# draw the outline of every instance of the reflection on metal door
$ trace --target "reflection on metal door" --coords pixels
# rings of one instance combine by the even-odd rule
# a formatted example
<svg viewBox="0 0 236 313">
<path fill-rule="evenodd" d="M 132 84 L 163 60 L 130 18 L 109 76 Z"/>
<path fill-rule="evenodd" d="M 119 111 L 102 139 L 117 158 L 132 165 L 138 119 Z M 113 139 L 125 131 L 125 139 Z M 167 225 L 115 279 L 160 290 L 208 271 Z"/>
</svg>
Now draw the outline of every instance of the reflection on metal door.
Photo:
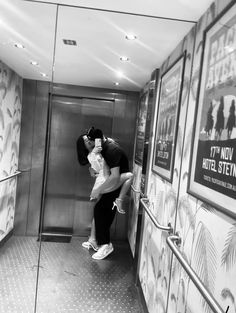
<svg viewBox="0 0 236 313">
<path fill-rule="evenodd" d="M 43 233 L 73 232 L 73 234 L 82 236 L 87 235 L 90 225 L 92 217 L 92 209 L 93 205 L 89 200 L 90 192 L 94 181 L 90 176 L 88 170 L 88 166 L 80 166 L 77 159 L 76 146 L 76 140 L 81 133 L 92 126 L 102 129 L 106 135 L 110 136 L 112 131 L 114 102 L 100 99 L 77 98 L 53 96 L 52 101 L 52 108 L 49 153 L 46 190 L 45 197 L 45 202 L 43 218 Z"/>
</svg>

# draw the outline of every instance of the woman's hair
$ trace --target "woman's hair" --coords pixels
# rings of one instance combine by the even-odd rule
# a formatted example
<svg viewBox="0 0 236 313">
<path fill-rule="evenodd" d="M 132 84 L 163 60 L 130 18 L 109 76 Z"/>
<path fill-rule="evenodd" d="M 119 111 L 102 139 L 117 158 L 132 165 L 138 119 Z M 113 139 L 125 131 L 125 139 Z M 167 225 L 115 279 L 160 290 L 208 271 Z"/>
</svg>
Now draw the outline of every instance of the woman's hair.
<svg viewBox="0 0 236 313">
<path fill-rule="evenodd" d="M 86 147 L 84 141 L 83 136 L 87 134 L 82 134 L 82 136 L 81 134 L 77 140 L 77 154 L 78 160 L 80 164 L 81 165 L 85 165 L 89 163 L 88 159 L 87 157 L 89 152 Z"/>
<path fill-rule="evenodd" d="M 89 152 L 85 145 L 84 141 L 83 136 L 87 136 L 89 140 L 94 141 L 95 141 L 96 138 L 100 138 L 103 139 L 103 133 L 100 129 L 96 129 L 93 127 L 91 127 L 87 132 L 79 136 L 79 137 L 77 140 L 77 154 L 80 165 L 85 165 L 89 163 L 88 159 L 87 157 Z"/>
</svg>

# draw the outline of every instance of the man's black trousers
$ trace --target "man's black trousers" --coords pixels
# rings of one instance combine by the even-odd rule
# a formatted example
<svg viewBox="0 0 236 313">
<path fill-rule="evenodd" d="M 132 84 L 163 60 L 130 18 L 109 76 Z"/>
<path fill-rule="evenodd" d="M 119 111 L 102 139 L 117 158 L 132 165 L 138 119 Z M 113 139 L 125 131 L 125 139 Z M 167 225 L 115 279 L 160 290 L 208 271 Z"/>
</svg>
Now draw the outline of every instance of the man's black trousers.
<svg viewBox="0 0 236 313">
<path fill-rule="evenodd" d="M 116 212 L 116 208 L 112 210 L 114 200 L 119 196 L 120 190 L 122 188 L 118 188 L 118 189 L 109 193 L 103 194 L 99 201 L 96 204 L 94 208 L 94 215 L 96 232 L 96 236 L 97 244 L 100 245 L 106 244 L 110 243 L 110 228 L 114 219 Z"/>
</svg>

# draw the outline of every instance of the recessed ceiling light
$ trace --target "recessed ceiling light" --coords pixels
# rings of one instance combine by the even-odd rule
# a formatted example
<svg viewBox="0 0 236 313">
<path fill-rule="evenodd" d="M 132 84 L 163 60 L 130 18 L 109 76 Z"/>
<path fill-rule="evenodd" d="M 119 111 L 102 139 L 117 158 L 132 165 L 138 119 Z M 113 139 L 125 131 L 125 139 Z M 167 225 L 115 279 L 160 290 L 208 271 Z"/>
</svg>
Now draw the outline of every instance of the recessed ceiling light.
<svg viewBox="0 0 236 313">
<path fill-rule="evenodd" d="M 124 37 L 128 40 L 133 40 L 137 39 L 137 36 L 133 34 L 128 34 Z"/>
<path fill-rule="evenodd" d="M 125 62 L 129 61 L 129 58 L 125 56 L 121 56 L 120 59 L 120 60 Z"/>
<path fill-rule="evenodd" d="M 13 45 L 17 48 L 24 49 L 25 48 L 22 44 L 18 43 L 16 43 Z"/>
<path fill-rule="evenodd" d="M 30 61 L 30 64 L 36 66 L 40 64 L 36 61 Z"/>
<path fill-rule="evenodd" d="M 39 73 L 42 75 L 40 76 L 47 77 L 48 77 L 46 73 L 41 73 L 43 72 Z"/>
<path fill-rule="evenodd" d="M 77 44 L 75 40 L 67 39 L 63 39 L 63 43 L 66 45 L 72 45 L 76 46 Z"/>
<path fill-rule="evenodd" d="M 116 72 L 116 73 L 118 77 L 123 77 L 124 76 L 123 72 L 119 71 Z"/>
<path fill-rule="evenodd" d="M 114 85 L 119 86 L 121 84 L 119 82 L 115 82 Z"/>
</svg>

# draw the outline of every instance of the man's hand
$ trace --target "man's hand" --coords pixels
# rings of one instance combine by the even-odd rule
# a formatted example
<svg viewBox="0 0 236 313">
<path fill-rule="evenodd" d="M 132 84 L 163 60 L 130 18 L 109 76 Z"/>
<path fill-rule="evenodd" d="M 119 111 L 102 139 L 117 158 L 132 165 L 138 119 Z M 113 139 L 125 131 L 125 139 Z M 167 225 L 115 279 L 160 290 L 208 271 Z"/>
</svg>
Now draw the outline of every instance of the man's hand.
<svg viewBox="0 0 236 313">
<path fill-rule="evenodd" d="M 98 174 L 93 168 L 89 167 L 89 171 L 91 176 L 94 177 L 96 177 Z"/>
<path fill-rule="evenodd" d="M 114 191 L 115 190 L 120 187 L 120 171 L 119 167 L 115 167 L 110 169 L 110 174 L 104 183 L 100 186 L 99 187 L 99 193 L 102 194 Z"/>
</svg>

